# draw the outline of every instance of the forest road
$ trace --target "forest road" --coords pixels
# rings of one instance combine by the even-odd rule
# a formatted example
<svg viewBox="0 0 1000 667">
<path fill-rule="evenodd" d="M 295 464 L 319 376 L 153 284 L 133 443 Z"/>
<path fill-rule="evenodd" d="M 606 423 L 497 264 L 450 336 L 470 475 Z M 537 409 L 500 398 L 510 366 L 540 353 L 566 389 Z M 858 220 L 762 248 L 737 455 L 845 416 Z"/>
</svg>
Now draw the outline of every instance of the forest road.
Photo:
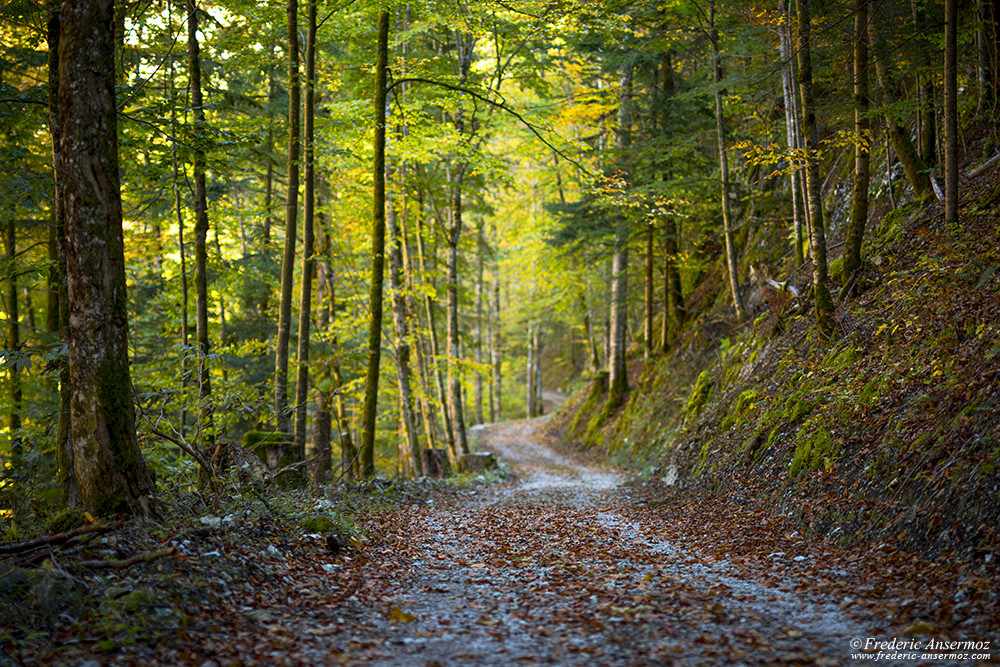
<svg viewBox="0 0 1000 667">
<path fill-rule="evenodd" d="M 724 560 L 690 553 L 661 536 L 656 509 L 632 499 L 622 476 L 611 470 L 587 467 L 554 450 L 543 434 L 543 418 L 490 425 L 482 430 L 479 445 L 504 459 L 516 471 L 517 483 L 469 490 L 459 497 L 412 508 L 380 549 L 379 577 L 384 583 L 377 603 L 353 614 L 349 623 L 359 640 L 341 659 L 350 664 L 425 666 L 475 665 L 812 664 L 850 664 L 851 640 L 871 636 L 873 628 L 844 614 L 841 601 L 796 593 L 793 586 L 741 574 Z"/>
</svg>

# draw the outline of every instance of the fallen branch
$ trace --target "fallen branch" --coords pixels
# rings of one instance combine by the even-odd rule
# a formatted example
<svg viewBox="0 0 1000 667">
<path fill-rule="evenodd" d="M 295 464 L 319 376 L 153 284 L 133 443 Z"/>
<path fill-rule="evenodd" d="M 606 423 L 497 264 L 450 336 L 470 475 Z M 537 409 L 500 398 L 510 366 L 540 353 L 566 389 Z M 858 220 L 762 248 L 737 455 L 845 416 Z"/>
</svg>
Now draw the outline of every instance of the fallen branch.
<svg viewBox="0 0 1000 667">
<path fill-rule="evenodd" d="M 77 568 L 100 569 L 117 569 L 126 568 L 138 563 L 148 562 L 174 554 L 176 550 L 173 546 L 155 551 L 144 552 L 126 559 L 116 560 L 103 560 L 81 561 L 75 564 Z"/>
<path fill-rule="evenodd" d="M 107 524 L 85 525 L 66 532 L 43 536 L 27 541 L 15 544 L 0 545 L 0 554 L 10 554 L 26 552 L 42 546 L 65 543 L 81 535 L 109 532 L 121 526 L 121 522 L 114 524 Z"/>
<path fill-rule="evenodd" d="M 967 173 L 967 178 L 975 178 L 981 174 L 1000 159 L 1000 152 L 989 159 L 984 163 L 978 167 Z"/>
<path fill-rule="evenodd" d="M 935 195 L 938 200 L 943 202 L 945 198 L 936 179 L 934 175 L 933 168 L 928 171 L 930 181 Z"/>
</svg>

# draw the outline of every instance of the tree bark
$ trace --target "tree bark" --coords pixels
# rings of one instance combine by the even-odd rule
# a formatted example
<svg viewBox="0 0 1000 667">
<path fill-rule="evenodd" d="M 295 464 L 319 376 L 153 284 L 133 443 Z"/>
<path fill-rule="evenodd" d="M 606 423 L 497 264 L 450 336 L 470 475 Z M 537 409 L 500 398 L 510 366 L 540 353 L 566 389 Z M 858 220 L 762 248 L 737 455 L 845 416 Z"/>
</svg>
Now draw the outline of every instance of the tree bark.
<svg viewBox="0 0 1000 667">
<path fill-rule="evenodd" d="M 647 221 L 645 233 L 644 276 L 644 359 L 649 360 L 653 352 L 654 346 L 653 316 L 654 312 L 654 247 L 655 227 L 652 221 Z"/>
<path fill-rule="evenodd" d="M 799 267 L 805 263 L 802 211 L 800 209 L 800 173 L 797 154 L 800 147 L 800 134 L 798 130 L 795 82 L 790 30 L 791 19 L 788 8 L 784 0 L 779 0 L 779 11 L 782 23 L 779 29 L 780 57 L 782 61 L 782 87 L 785 110 L 786 130 L 786 139 L 790 157 L 789 179 L 790 183 L 794 238 L 795 266 Z"/>
<path fill-rule="evenodd" d="M 804 128 L 804 145 L 806 156 L 806 182 L 811 224 L 811 242 L 813 258 L 813 290 L 817 327 L 823 335 L 831 335 L 833 330 L 833 303 L 829 290 L 829 281 L 819 167 L 819 155 L 818 128 L 815 114 L 812 81 L 812 70 L 810 48 L 810 25 L 809 0 L 796 0 L 798 27 L 798 46 L 799 82 Z"/>
<path fill-rule="evenodd" d="M 206 358 L 210 350 L 208 327 L 207 262 L 207 235 L 209 227 L 206 184 L 206 157 L 204 145 L 207 140 L 201 80 L 200 48 L 197 36 L 198 24 L 195 0 L 187 0 L 187 50 L 191 105 L 195 120 L 195 133 L 192 165 L 194 185 L 195 242 L 196 336 L 199 385 L 199 432 L 202 436 L 203 443 L 211 441 L 211 409 L 208 399 L 211 393 L 210 373 Z"/>
<path fill-rule="evenodd" d="M 8 218 L 4 226 L 4 238 L 6 255 L 4 259 L 7 286 L 6 299 L 6 316 L 7 322 L 5 346 L 6 350 L 16 355 L 20 353 L 21 344 L 20 337 L 20 323 L 16 261 L 17 257 L 14 206 L 10 205 L 6 210 Z M 15 471 L 19 471 L 23 462 L 23 444 L 21 438 L 22 421 L 21 417 L 22 405 L 21 367 L 16 362 L 8 364 L 9 394 L 8 426 L 11 449 L 11 464 Z"/>
<path fill-rule="evenodd" d="M 314 129 L 316 74 L 315 65 L 316 15 L 316 0 L 309 0 L 307 9 L 308 21 L 305 62 L 306 74 L 305 129 L 305 170 L 303 232 L 303 250 L 296 364 L 297 368 L 294 436 L 297 461 L 305 457 L 309 386 L 310 331 L 312 312 L 312 290 L 315 271 L 314 261 L 315 170 Z"/>
<path fill-rule="evenodd" d="M 372 257 L 369 308 L 370 312 L 368 343 L 368 357 L 365 392 L 362 414 L 361 466 L 363 476 L 370 477 L 375 475 L 374 454 L 378 390 L 381 352 L 381 332 L 383 312 L 383 292 L 386 210 L 385 179 L 386 104 L 387 86 L 389 14 L 388 10 L 382 10 L 379 16 L 374 98 L 375 128 L 373 143 L 373 207 L 372 230 Z"/>
<path fill-rule="evenodd" d="M 492 400 L 490 412 L 490 422 L 499 422 L 502 418 L 502 359 L 501 298 L 501 286 L 499 274 L 499 263 L 495 260 L 493 264 L 493 279 L 492 283 L 493 293 L 492 305 L 493 309 L 493 315 L 492 319 L 493 335 L 492 343 L 490 350 L 492 371 L 491 375 L 492 385 Z"/>
<path fill-rule="evenodd" d="M 626 357 L 627 337 L 628 267 L 628 222 L 623 215 L 619 215 L 615 222 L 610 313 L 610 324 L 608 365 L 609 369 L 609 393 L 605 411 L 611 411 L 621 405 L 628 390 Z M 631 146 L 631 120 L 633 62 L 629 61 L 622 70 L 619 88 L 619 107 L 616 140 L 619 156 L 624 157 Z"/>
<path fill-rule="evenodd" d="M 945 0 L 944 81 L 944 121 L 945 143 L 945 224 L 952 230 L 957 230 L 958 220 L 959 175 L 958 168 L 958 107 L 957 64 L 958 50 L 957 46 L 958 18 L 957 0 Z"/>
<path fill-rule="evenodd" d="M 709 16 L 714 63 L 713 72 L 716 122 L 720 167 L 722 213 L 723 217 L 723 230 L 727 261 L 727 268 L 731 295 L 738 320 L 742 322 L 747 316 L 739 281 L 736 252 L 733 238 L 728 161 L 726 150 L 725 122 L 723 109 L 722 70 L 718 32 L 715 26 L 715 1 L 710 2 Z"/>
<path fill-rule="evenodd" d="M 69 309 L 66 276 L 66 224 L 63 204 L 61 179 L 59 174 L 61 133 L 59 122 L 59 49 L 61 26 L 60 0 L 49 0 L 48 39 L 48 77 L 49 92 L 48 107 L 53 160 L 54 191 L 53 202 L 54 229 L 56 242 L 56 260 L 53 267 L 57 282 L 57 299 L 56 330 L 61 341 L 69 341 Z M 59 374 L 59 409 L 57 425 L 57 446 L 61 503 L 68 508 L 80 505 L 80 495 L 75 473 L 73 449 L 70 434 L 70 388 L 68 359 L 60 358 L 58 362 Z"/>
<path fill-rule="evenodd" d="M 462 186 L 467 163 L 461 162 L 451 168 L 451 220 L 447 236 L 448 252 L 447 320 L 448 374 L 450 411 L 455 447 L 453 451 L 456 460 L 463 454 L 469 453 L 462 396 L 461 375 L 459 371 L 460 345 L 458 321 L 459 317 L 458 272 L 458 245 L 462 235 L 463 215 Z M 456 43 L 458 47 L 458 78 L 460 86 L 466 84 L 470 71 L 475 40 L 473 36 L 456 31 Z M 460 101 L 455 113 L 455 128 L 458 135 L 462 136 L 465 130 L 464 107 Z"/>
<path fill-rule="evenodd" d="M 61 8 L 58 165 L 66 224 L 67 278 L 69 301 L 69 369 L 71 389 L 71 431 L 75 470 L 84 509 L 97 517 L 124 510 L 143 516 L 152 516 L 154 487 L 136 440 L 128 352 L 128 320 L 118 156 L 114 58 L 114 5 L 112 0 L 64 1 Z"/>
<path fill-rule="evenodd" d="M 288 116 L 288 153 L 285 234 L 280 285 L 279 308 L 274 384 L 275 398 L 275 413 L 278 432 L 287 432 L 289 419 L 288 400 L 288 381 L 289 347 L 292 313 L 291 313 L 297 228 L 299 184 L 300 120 L 300 87 L 298 33 L 298 0 L 287 0 L 288 66 L 289 109 Z"/>
<path fill-rule="evenodd" d="M 855 8 L 854 57 L 854 77 L 855 147 L 855 168 L 851 211 L 845 244 L 843 265 L 844 295 L 848 294 L 856 283 L 853 279 L 854 274 L 860 266 L 862 242 L 867 221 L 869 204 L 870 158 L 870 144 L 872 135 L 867 115 L 869 103 L 868 68 L 868 21 L 870 0 L 856 0 Z"/>
</svg>

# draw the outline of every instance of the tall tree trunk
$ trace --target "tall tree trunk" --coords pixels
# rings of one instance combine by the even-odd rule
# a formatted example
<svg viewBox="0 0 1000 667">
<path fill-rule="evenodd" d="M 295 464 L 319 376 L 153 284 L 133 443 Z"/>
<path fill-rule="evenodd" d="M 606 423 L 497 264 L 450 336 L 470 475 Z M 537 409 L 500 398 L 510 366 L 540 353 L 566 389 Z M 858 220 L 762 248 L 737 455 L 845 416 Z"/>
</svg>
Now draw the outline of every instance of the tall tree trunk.
<svg viewBox="0 0 1000 667">
<path fill-rule="evenodd" d="M 451 221 L 447 236 L 448 250 L 447 318 L 448 373 L 450 411 L 455 444 L 455 455 L 469 453 L 462 397 L 461 375 L 459 370 L 460 346 L 458 320 L 459 316 L 458 273 L 458 245 L 462 235 L 463 215 L 462 188 L 467 163 L 461 162 L 453 167 L 451 182 Z M 456 41 L 458 48 L 459 84 L 464 85 L 468 78 L 471 67 L 475 38 L 456 30 Z M 455 130 L 461 137 L 465 131 L 463 104 L 459 102 L 455 115 Z"/>
<path fill-rule="evenodd" d="M 124 510 L 143 516 L 152 516 L 154 486 L 137 443 L 128 354 L 128 319 L 118 155 L 114 60 L 113 1 L 102 0 L 80 3 L 65 0 L 61 8 L 59 111 L 58 124 L 60 135 L 57 170 L 59 174 L 66 225 L 67 277 L 69 304 L 69 366 L 71 390 L 71 432 L 75 470 L 84 509 L 97 517 Z"/>
<path fill-rule="evenodd" d="M 937 142 L 935 102 L 933 77 L 931 76 L 933 47 L 928 37 L 931 30 L 926 8 L 921 8 L 916 0 L 911 0 L 911 10 L 918 47 L 918 58 L 923 71 L 917 77 L 918 99 L 918 154 L 925 165 L 929 167 L 936 163 L 936 146 Z"/>
<path fill-rule="evenodd" d="M 367 370 L 364 402 L 362 410 L 362 428 L 361 461 L 363 476 L 370 477 L 375 475 L 374 451 L 381 349 L 381 330 L 382 326 L 385 234 L 386 218 L 385 171 L 386 110 L 388 56 L 388 37 L 390 16 L 388 10 L 382 10 L 379 17 L 374 92 L 375 130 L 373 142 L 373 208 L 372 231 L 372 258 L 369 307 L 370 311 Z"/>
<path fill-rule="evenodd" d="M 822 334 L 831 335 L 833 330 L 833 303 L 829 290 L 829 282 L 819 166 L 818 128 L 815 113 L 812 79 L 809 0 L 796 0 L 798 27 L 798 46 L 799 82 L 804 128 L 804 145 L 806 156 L 806 181 L 812 233 L 811 242 L 813 258 L 813 288 L 817 327 Z"/>
<path fill-rule="evenodd" d="M 609 394 L 605 409 L 608 413 L 621 405 L 628 390 L 626 355 L 627 340 L 628 264 L 628 220 L 620 214 L 615 220 L 614 251 L 612 262 L 612 283 L 610 305 L 610 323 L 608 364 L 609 368 Z M 625 156 L 631 145 L 631 128 L 632 82 L 634 66 L 631 60 L 623 67 L 619 87 L 619 105 L 616 141 L 619 156 Z"/>
<path fill-rule="evenodd" d="M 431 293 L 432 284 L 423 290 L 424 298 L 424 306 L 430 349 L 430 360 L 434 377 L 438 408 L 441 414 L 442 426 L 449 452 L 454 456 L 455 448 L 454 432 L 451 427 L 451 418 L 449 414 L 445 379 L 440 366 L 440 345 Z M 417 225 L 417 237 L 418 259 L 423 273 L 433 272 L 434 267 L 429 265 L 425 250 L 425 241 L 422 224 L 418 218 Z"/>
<path fill-rule="evenodd" d="M 474 379 L 475 401 L 474 421 L 478 424 L 484 423 L 484 413 L 483 409 L 484 397 L 484 377 L 481 369 L 484 358 L 484 292 L 485 288 L 484 277 L 484 255 L 486 251 L 483 224 L 481 220 L 477 227 L 476 314 L 476 321 L 474 357 L 477 366 Z"/>
<path fill-rule="evenodd" d="M 492 283 L 493 293 L 492 305 L 493 309 L 491 326 L 493 331 L 492 343 L 490 350 L 492 371 L 491 375 L 492 385 L 491 393 L 492 397 L 490 416 L 491 423 L 502 420 L 502 340 L 501 317 L 501 286 L 499 274 L 499 262 L 495 259 L 493 265 L 493 279 Z"/>
<path fill-rule="evenodd" d="M 535 346 L 535 324 L 534 320 L 530 320 L 526 334 L 526 350 L 525 383 L 525 416 L 530 419 L 536 416 L 535 398 L 536 394 L 535 387 L 535 361 L 534 356 L 536 351 Z"/>
<path fill-rule="evenodd" d="M 311 478 L 315 484 L 321 484 L 328 480 L 331 468 L 332 416 L 333 406 L 331 398 L 332 391 L 332 359 L 337 351 L 331 350 L 328 354 L 322 355 L 317 359 L 313 391 L 315 406 L 312 425 L 312 447 L 311 456 L 315 459 L 310 468 Z M 322 214 L 317 214 L 316 241 L 317 250 L 314 264 L 316 276 L 316 296 L 317 330 L 321 335 L 329 331 L 334 312 L 332 303 L 333 295 L 332 272 L 330 268 L 330 240 Z M 322 204 L 317 199 L 318 209 Z"/>
<path fill-rule="evenodd" d="M 652 354 L 654 347 L 653 317 L 654 313 L 654 240 L 655 226 L 651 220 L 646 222 L 645 239 L 644 268 L 644 359 L 649 360 Z"/>
<path fill-rule="evenodd" d="M 959 175 L 958 168 L 958 107 L 957 64 L 958 50 L 957 46 L 958 18 L 957 0 L 945 0 L 944 83 L 944 121 L 945 143 L 945 224 L 952 230 L 957 230 L 958 220 Z"/>
<path fill-rule="evenodd" d="M 781 17 L 781 25 L 779 29 L 780 57 L 782 61 L 782 88 L 785 111 L 786 139 L 790 157 L 791 167 L 789 171 L 793 224 L 795 261 L 796 268 L 804 263 L 802 213 L 799 206 L 800 172 L 797 166 L 798 160 L 796 153 L 800 145 L 796 109 L 797 110 L 794 70 L 794 57 L 792 53 L 790 28 L 791 20 L 788 7 L 784 0 L 779 0 L 779 13 Z"/>
<path fill-rule="evenodd" d="M 390 283 L 393 317 L 397 337 L 396 346 L 396 365 L 399 390 L 399 400 L 400 414 L 407 453 L 416 475 L 422 475 L 423 469 L 414 406 L 410 362 L 410 335 L 408 321 L 408 306 L 406 300 L 403 272 L 402 239 L 398 222 L 395 198 L 391 196 L 387 213 L 388 231 L 390 243 Z M 406 189 L 401 179 L 398 190 L 402 193 Z"/>
<path fill-rule="evenodd" d="M 314 129 L 316 75 L 315 68 L 316 0 L 308 0 L 307 19 L 308 23 L 305 61 L 306 77 L 305 126 L 305 167 L 302 269 L 298 329 L 297 366 L 294 439 L 296 447 L 295 455 L 299 461 L 305 457 L 309 385 L 310 328 L 312 312 L 312 290 L 314 274 L 314 230 L 315 190 Z"/>
<path fill-rule="evenodd" d="M 20 323 L 16 261 L 17 257 L 14 206 L 10 205 L 6 210 L 8 220 L 4 225 L 4 238 L 6 255 L 4 259 L 7 286 L 6 301 L 6 316 L 7 320 L 5 348 L 16 355 L 20 352 Z M 23 461 L 23 444 L 21 438 L 22 414 L 22 403 L 21 366 L 17 363 L 7 363 L 9 385 L 9 401 L 8 425 L 11 448 L 12 467 L 19 471 Z"/>
<path fill-rule="evenodd" d="M 727 267 L 730 291 L 738 320 L 744 321 L 747 317 L 739 281 L 737 261 L 732 228 L 732 218 L 729 188 L 729 173 L 726 149 L 725 123 L 723 106 L 722 71 L 718 32 L 715 26 L 715 1 L 710 2 L 710 24 L 714 63 L 713 72 L 716 122 L 720 167 L 721 191 L 723 222 L 723 230 L 727 261 Z"/>
<path fill-rule="evenodd" d="M 187 0 L 187 49 L 191 104 L 196 126 L 192 163 L 194 184 L 195 240 L 196 336 L 199 377 L 199 430 L 205 443 L 211 441 L 211 408 L 208 400 L 211 393 L 210 373 L 207 360 L 210 349 L 208 329 L 207 258 L 207 235 L 209 227 L 209 220 L 207 207 L 205 143 L 207 139 L 201 80 L 200 48 L 197 36 L 198 27 L 197 10 L 194 0 Z"/>
<path fill-rule="evenodd" d="M 868 215 L 870 170 L 870 150 L 872 135 L 867 115 L 869 104 L 868 67 L 868 20 L 870 0 L 856 0 L 855 9 L 854 60 L 854 101 L 856 141 L 855 148 L 855 168 L 851 211 L 845 244 L 843 265 L 844 295 L 848 294 L 856 284 L 853 277 L 861 262 L 861 247 Z"/>
<path fill-rule="evenodd" d="M 288 52 L 288 85 L 289 95 L 286 218 L 280 286 L 279 309 L 274 383 L 275 401 L 274 405 L 278 432 L 288 433 L 289 418 L 288 401 L 288 375 L 290 334 L 292 314 L 292 299 L 298 215 L 300 140 L 300 102 L 301 92 L 299 66 L 298 27 L 298 0 L 287 0 Z"/>
<path fill-rule="evenodd" d="M 66 342 L 69 338 L 69 309 L 67 285 L 66 224 L 60 170 L 61 131 L 59 123 L 59 107 L 58 94 L 60 87 L 59 64 L 59 48 L 61 28 L 60 0 L 49 0 L 48 31 L 48 107 L 53 160 L 54 189 L 53 204 L 54 228 L 56 243 L 56 261 L 54 265 L 57 283 L 57 302 L 56 327 L 60 340 Z M 75 507 L 81 503 L 79 487 L 76 479 L 73 448 L 70 433 L 70 384 L 68 359 L 60 358 L 58 362 L 59 374 L 59 409 L 57 427 L 57 447 L 59 466 L 60 500 L 65 507 Z"/>
</svg>

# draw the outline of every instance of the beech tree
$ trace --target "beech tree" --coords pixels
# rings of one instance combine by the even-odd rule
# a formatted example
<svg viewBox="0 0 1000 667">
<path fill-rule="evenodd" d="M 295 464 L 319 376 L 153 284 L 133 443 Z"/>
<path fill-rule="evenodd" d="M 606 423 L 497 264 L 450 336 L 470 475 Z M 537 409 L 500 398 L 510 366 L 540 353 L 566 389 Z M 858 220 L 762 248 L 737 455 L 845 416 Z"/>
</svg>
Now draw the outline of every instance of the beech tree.
<svg viewBox="0 0 1000 667">
<path fill-rule="evenodd" d="M 114 57 L 114 4 L 112 0 L 63 0 L 61 10 L 58 124 L 60 137 L 57 167 L 66 225 L 69 314 L 69 335 L 70 420 L 75 472 L 84 509 L 97 516 L 125 509 L 145 517 L 153 514 L 153 485 L 137 443 L 128 354 L 128 323 L 118 153 Z"/>
</svg>

